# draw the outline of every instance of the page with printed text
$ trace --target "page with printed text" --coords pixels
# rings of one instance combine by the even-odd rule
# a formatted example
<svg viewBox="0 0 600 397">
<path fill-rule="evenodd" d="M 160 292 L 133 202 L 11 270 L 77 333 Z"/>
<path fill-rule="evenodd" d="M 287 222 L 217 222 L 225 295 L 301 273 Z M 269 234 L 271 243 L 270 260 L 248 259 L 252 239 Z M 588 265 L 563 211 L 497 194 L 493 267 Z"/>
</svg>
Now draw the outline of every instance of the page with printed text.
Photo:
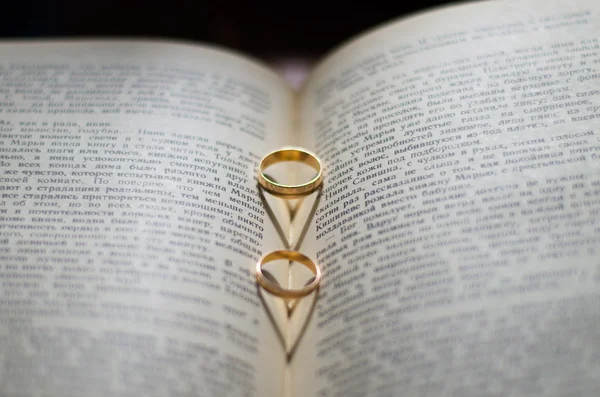
<svg viewBox="0 0 600 397">
<path fill-rule="evenodd" d="M 327 166 L 326 187 L 307 239 L 308 250 L 324 269 L 320 298 L 292 367 L 294 396 L 566 396 L 590 396 L 599 394 L 600 255 L 600 111 L 600 5 L 594 1 L 491 1 L 444 8 L 394 22 L 357 38 L 326 59 L 315 72 L 302 95 L 301 117 L 305 146 L 315 151 Z"/>
</svg>

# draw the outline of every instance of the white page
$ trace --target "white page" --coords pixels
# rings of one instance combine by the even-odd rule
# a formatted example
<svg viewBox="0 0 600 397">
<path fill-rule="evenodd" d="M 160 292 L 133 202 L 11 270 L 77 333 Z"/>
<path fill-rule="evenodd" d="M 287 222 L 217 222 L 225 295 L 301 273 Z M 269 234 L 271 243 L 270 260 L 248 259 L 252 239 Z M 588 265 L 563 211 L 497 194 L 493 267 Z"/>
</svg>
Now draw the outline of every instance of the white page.
<svg viewBox="0 0 600 397">
<path fill-rule="evenodd" d="M 173 43 L 124 42 L 22 42 L 0 44 L 0 283 L 0 394 L 4 396 L 281 396 L 284 358 L 271 324 L 257 296 L 253 268 L 261 252 L 281 246 L 256 196 L 255 167 L 263 153 L 290 141 L 292 94 L 275 74 L 249 60 L 214 49 Z"/>
<path fill-rule="evenodd" d="M 306 245 L 324 270 L 322 293 L 293 367 L 293 388 L 296 396 L 593 396 L 600 391 L 599 285 L 599 139 L 598 118 L 600 85 L 599 4 L 591 1 L 516 1 L 484 3 L 447 8 L 386 26 L 349 44 L 321 63 L 304 92 L 301 116 L 306 145 L 320 155 L 326 166 L 324 196 Z"/>
</svg>

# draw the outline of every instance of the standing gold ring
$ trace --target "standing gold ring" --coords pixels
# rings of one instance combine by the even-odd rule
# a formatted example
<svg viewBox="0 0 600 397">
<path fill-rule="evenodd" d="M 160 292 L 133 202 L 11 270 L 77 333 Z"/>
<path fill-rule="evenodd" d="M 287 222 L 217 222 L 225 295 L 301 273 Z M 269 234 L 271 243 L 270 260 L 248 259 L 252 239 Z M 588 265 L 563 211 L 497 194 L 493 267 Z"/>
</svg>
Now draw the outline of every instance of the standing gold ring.
<svg viewBox="0 0 600 397">
<path fill-rule="evenodd" d="M 320 160 L 313 153 L 301 148 L 289 147 L 276 150 L 266 155 L 260 162 L 258 176 L 258 181 L 261 186 L 271 194 L 284 198 L 299 198 L 307 195 L 313 192 L 319 187 L 323 180 L 323 174 Z M 318 174 L 308 182 L 297 185 L 286 185 L 278 183 L 274 181 L 264 174 L 264 170 L 271 165 L 287 161 L 294 161 L 301 162 L 313 168 Z"/>
<path fill-rule="evenodd" d="M 257 282 L 266 290 L 274 295 L 283 298 L 299 298 L 307 295 L 316 289 L 320 282 L 322 275 L 320 267 L 309 258 L 301 253 L 296 251 L 284 250 L 276 250 L 268 253 L 262 256 L 258 261 L 256 265 L 256 274 Z M 290 289 L 284 288 L 270 281 L 264 276 L 262 268 L 263 264 L 279 259 L 283 259 L 300 263 L 310 269 L 315 275 L 314 280 L 309 284 L 299 289 Z"/>
</svg>

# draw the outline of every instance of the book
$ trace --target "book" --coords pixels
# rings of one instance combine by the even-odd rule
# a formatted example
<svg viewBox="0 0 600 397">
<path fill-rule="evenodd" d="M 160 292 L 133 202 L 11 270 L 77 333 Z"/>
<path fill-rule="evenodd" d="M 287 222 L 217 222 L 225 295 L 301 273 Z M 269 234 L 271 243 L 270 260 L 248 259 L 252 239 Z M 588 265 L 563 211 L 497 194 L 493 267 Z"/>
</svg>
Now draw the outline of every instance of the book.
<svg viewBox="0 0 600 397">
<path fill-rule="evenodd" d="M 4 397 L 147 396 L 319 396 L 594 396 L 600 393 L 600 215 L 600 43 L 600 4 L 593 1 L 528 0 L 455 5 L 396 20 L 349 40 L 316 65 L 302 91 L 295 92 L 261 62 L 228 50 L 205 45 L 166 41 L 66 40 L 2 42 L 0 48 L 0 395 Z M 290 317 L 284 303 L 258 289 L 253 269 L 259 255 L 284 247 L 255 186 L 257 165 L 264 154 L 287 145 L 301 146 L 317 154 L 326 168 L 322 193 L 300 249 L 324 270 L 320 291 L 299 301 Z M 292 236 L 297 225 L 284 220 L 280 226 Z M 277 280 L 283 280 L 290 270 L 278 268 Z"/>
</svg>

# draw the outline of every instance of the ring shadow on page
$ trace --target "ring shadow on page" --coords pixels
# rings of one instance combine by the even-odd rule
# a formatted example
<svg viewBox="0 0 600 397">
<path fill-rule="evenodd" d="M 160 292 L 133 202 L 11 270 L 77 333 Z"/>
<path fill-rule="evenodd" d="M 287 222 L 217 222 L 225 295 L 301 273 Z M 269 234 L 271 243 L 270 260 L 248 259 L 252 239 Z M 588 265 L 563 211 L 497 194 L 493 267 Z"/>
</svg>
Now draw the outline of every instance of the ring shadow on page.
<svg viewBox="0 0 600 397">
<path fill-rule="evenodd" d="M 278 325 L 272 312 L 263 294 L 265 293 L 259 284 L 257 282 L 257 293 L 264 307 L 268 317 L 278 337 L 280 343 L 286 355 L 286 361 L 289 365 L 291 362 L 312 317 L 315 310 L 319 294 L 319 285 L 309 296 L 312 300 L 306 316 L 303 322 L 299 332 L 291 344 L 288 343 L 286 336 L 283 331 Z M 272 282 L 278 284 L 276 279 L 269 273 L 263 270 L 263 274 Z M 288 318 L 291 318 L 292 313 L 288 310 Z M 309 284 L 314 280 L 310 279 L 305 285 Z M 294 308 L 298 306 L 295 304 Z M 299 299 L 294 300 L 298 301 Z"/>
<path fill-rule="evenodd" d="M 316 189 L 317 195 L 299 236 L 295 243 L 291 243 L 285 233 L 272 208 L 264 196 L 263 188 L 257 184 L 259 195 L 261 202 L 286 248 L 292 250 L 297 251 L 300 247 L 306 234 L 320 202 L 323 190 L 323 183 Z M 300 199 L 294 207 L 288 200 L 283 200 L 290 216 L 290 222 L 293 222 L 301 207 L 308 196 Z M 270 176 L 269 178 L 273 180 Z"/>
<path fill-rule="evenodd" d="M 271 206 L 266 199 L 264 195 L 263 188 L 258 184 L 257 184 L 260 200 L 282 241 L 287 249 L 297 251 L 300 247 L 302 243 L 317 209 L 321 199 L 323 190 L 323 183 L 316 189 L 317 195 L 300 233 L 295 243 L 291 243 L 286 235 Z M 303 198 L 294 206 L 287 200 L 283 200 L 290 215 L 290 222 L 293 222 L 296 215 L 300 209 L 301 206 L 305 201 L 308 196 Z M 295 299 L 286 302 L 286 305 L 289 317 L 292 313 L 299 300 Z M 270 180 L 274 180 L 273 178 L 269 176 Z"/>
<path fill-rule="evenodd" d="M 281 345 L 286 355 L 286 361 L 290 363 L 296 351 L 305 332 L 316 307 L 320 289 L 318 286 L 312 293 L 312 301 L 307 311 L 306 316 L 297 335 L 290 345 L 286 339 L 286 336 L 279 326 L 264 296 L 264 291 L 257 282 L 257 292 L 271 323 L 275 330 Z M 261 186 L 257 184 L 260 199 L 267 213 L 286 248 L 292 250 L 297 251 L 300 247 L 303 241 L 320 202 L 323 190 L 323 183 L 317 189 L 317 195 L 300 233 L 298 238 L 295 243 L 291 243 L 285 233 L 273 210 L 265 197 Z M 294 207 L 288 200 L 283 200 L 290 216 L 290 223 L 294 221 L 300 209 L 306 198 L 300 199 Z M 286 300 L 287 318 L 290 319 L 298 305 L 300 299 Z M 276 284 L 279 284 L 275 277 L 267 271 L 263 270 L 264 276 L 270 281 Z M 314 276 L 306 282 L 305 286 L 310 284 L 314 280 Z M 274 179 L 269 176 L 272 181 Z"/>
</svg>

